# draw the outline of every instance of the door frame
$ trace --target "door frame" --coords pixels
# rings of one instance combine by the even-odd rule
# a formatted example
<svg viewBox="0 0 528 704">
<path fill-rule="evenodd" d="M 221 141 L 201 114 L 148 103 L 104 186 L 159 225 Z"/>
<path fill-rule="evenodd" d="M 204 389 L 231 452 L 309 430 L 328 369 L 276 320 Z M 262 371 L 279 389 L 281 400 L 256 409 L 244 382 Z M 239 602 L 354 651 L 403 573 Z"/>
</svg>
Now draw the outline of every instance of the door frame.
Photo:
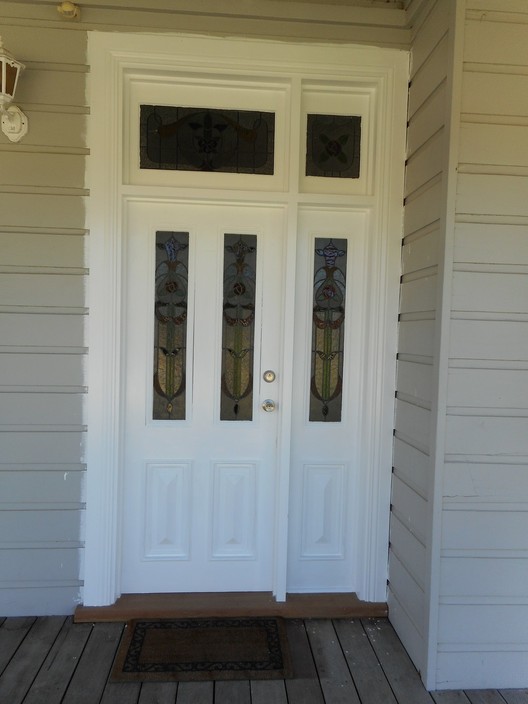
<svg viewBox="0 0 528 704">
<path fill-rule="evenodd" d="M 87 177 L 90 194 L 87 210 L 89 276 L 88 293 L 89 316 L 86 333 L 89 350 L 87 375 L 89 391 L 84 412 L 88 429 L 85 452 L 87 465 L 83 604 L 91 606 L 112 605 L 120 595 L 120 529 L 123 507 L 121 489 L 123 470 L 122 345 L 124 321 L 122 299 L 124 245 L 121 226 L 123 198 L 134 196 L 134 187 L 122 188 L 123 150 L 123 106 L 127 87 L 125 76 L 146 67 L 162 71 L 200 67 L 209 71 L 239 68 L 241 56 L 255 70 L 280 74 L 289 61 L 292 72 L 309 64 L 330 75 L 365 77 L 375 89 L 376 127 L 372 189 L 362 200 L 376 214 L 371 220 L 369 262 L 369 321 L 365 356 L 370 362 L 363 379 L 362 400 L 363 405 L 359 520 L 362 530 L 357 560 L 360 577 L 359 597 L 367 601 L 386 601 L 386 590 L 399 281 L 408 68 L 408 53 L 399 50 L 333 45 L 315 45 L 261 40 L 207 38 L 188 35 L 154 35 L 89 32 L 88 44 L 90 107 L 88 142 L 90 149 Z M 287 541 L 282 538 L 288 529 L 291 393 L 293 341 L 284 348 L 282 411 L 279 433 L 275 536 L 274 595 L 279 602 L 286 598 Z M 290 222 L 285 266 L 294 269 L 295 259 L 296 223 Z M 293 326 L 291 305 L 286 307 L 284 326 Z M 288 294 L 293 302 L 294 288 Z"/>
</svg>

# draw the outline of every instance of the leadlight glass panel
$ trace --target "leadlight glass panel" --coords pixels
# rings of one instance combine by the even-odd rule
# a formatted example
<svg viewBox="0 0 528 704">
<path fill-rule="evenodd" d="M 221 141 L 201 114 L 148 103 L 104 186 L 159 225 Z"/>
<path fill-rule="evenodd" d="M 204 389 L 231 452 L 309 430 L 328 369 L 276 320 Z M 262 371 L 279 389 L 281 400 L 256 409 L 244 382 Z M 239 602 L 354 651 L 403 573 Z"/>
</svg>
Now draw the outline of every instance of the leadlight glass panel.
<svg viewBox="0 0 528 704">
<path fill-rule="evenodd" d="M 154 314 L 155 318 L 154 339 L 153 420 L 183 420 L 186 416 L 186 353 L 188 290 L 188 258 L 189 234 L 184 232 L 157 231 L 156 236 L 155 293 Z"/>
<path fill-rule="evenodd" d="M 312 339 L 310 395 L 309 421 L 341 422 L 344 348 L 347 251 L 347 239 L 316 238 L 314 256 Z"/>
<path fill-rule="evenodd" d="M 225 234 L 224 241 L 224 265 L 223 286 L 221 400 L 220 419 L 228 421 L 251 421 L 253 414 L 253 378 L 255 323 L 255 305 L 257 237 L 253 235 Z"/>
<path fill-rule="evenodd" d="M 361 116 L 307 114 L 307 123 L 306 176 L 328 177 L 335 178 L 360 178 Z"/>
<path fill-rule="evenodd" d="M 142 105 L 140 113 L 140 169 L 151 169 L 273 175 L 274 171 L 274 148 L 275 114 L 271 112 L 164 106 Z"/>
</svg>

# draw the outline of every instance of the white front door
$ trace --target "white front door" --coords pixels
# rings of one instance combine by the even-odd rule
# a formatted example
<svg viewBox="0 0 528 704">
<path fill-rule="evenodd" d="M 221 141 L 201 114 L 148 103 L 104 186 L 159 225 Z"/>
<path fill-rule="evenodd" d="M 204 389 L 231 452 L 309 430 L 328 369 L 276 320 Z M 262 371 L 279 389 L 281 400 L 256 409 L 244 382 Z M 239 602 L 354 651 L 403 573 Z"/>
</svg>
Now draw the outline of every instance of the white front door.
<svg viewBox="0 0 528 704">
<path fill-rule="evenodd" d="M 124 592 L 272 590 L 273 538 L 275 519 L 277 420 L 281 411 L 279 386 L 284 210 L 280 207 L 140 200 L 128 202 L 125 209 L 126 251 L 126 346 L 124 460 L 124 507 L 122 588 Z"/>
</svg>

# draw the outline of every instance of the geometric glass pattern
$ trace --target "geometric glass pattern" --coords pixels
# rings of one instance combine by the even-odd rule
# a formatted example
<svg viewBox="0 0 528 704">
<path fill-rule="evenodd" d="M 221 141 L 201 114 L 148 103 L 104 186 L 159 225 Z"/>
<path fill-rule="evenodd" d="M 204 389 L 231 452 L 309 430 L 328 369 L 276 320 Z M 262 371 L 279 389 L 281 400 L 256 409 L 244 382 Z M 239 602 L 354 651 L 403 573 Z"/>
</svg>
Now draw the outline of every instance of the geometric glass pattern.
<svg viewBox="0 0 528 704">
<path fill-rule="evenodd" d="M 313 293 L 312 340 L 309 421 L 341 422 L 344 345 L 347 251 L 347 239 L 315 238 Z"/>
<path fill-rule="evenodd" d="M 154 338 L 153 420 L 185 420 L 186 356 L 188 290 L 188 259 L 189 233 L 183 232 L 157 231 L 156 236 L 155 293 L 154 312 L 155 321 Z"/>
<path fill-rule="evenodd" d="M 222 326 L 221 404 L 220 411 L 220 420 L 234 421 L 251 421 L 253 412 L 253 374 L 255 319 L 255 302 L 257 239 L 256 235 L 225 234 L 224 243 L 224 260 Z"/>
<path fill-rule="evenodd" d="M 307 114 L 307 123 L 306 176 L 341 178 L 359 178 L 360 170 L 361 116 Z"/>
<path fill-rule="evenodd" d="M 140 115 L 140 169 L 178 170 L 270 175 L 274 173 L 274 144 L 275 114 L 270 112 L 163 106 L 142 105 Z"/>
</svg>

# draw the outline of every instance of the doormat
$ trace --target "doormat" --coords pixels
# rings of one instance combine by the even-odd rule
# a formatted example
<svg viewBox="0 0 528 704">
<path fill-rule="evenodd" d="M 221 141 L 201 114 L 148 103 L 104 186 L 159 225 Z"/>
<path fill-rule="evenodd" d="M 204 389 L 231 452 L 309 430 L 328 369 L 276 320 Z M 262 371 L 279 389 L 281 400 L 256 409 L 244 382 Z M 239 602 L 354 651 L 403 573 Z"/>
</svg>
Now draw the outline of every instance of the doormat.
<svg viewBox="0 0 528 704">
<path fill-rule="evenodd" d="M 284 622 L 279 618 L 186 618 L 186 619 L 134 620 L 127 623 L 111 674 L 112 681 L 193 681 L 251 679 L 284 679 L 292 676 L 290 658 Z"/>
</svg>

